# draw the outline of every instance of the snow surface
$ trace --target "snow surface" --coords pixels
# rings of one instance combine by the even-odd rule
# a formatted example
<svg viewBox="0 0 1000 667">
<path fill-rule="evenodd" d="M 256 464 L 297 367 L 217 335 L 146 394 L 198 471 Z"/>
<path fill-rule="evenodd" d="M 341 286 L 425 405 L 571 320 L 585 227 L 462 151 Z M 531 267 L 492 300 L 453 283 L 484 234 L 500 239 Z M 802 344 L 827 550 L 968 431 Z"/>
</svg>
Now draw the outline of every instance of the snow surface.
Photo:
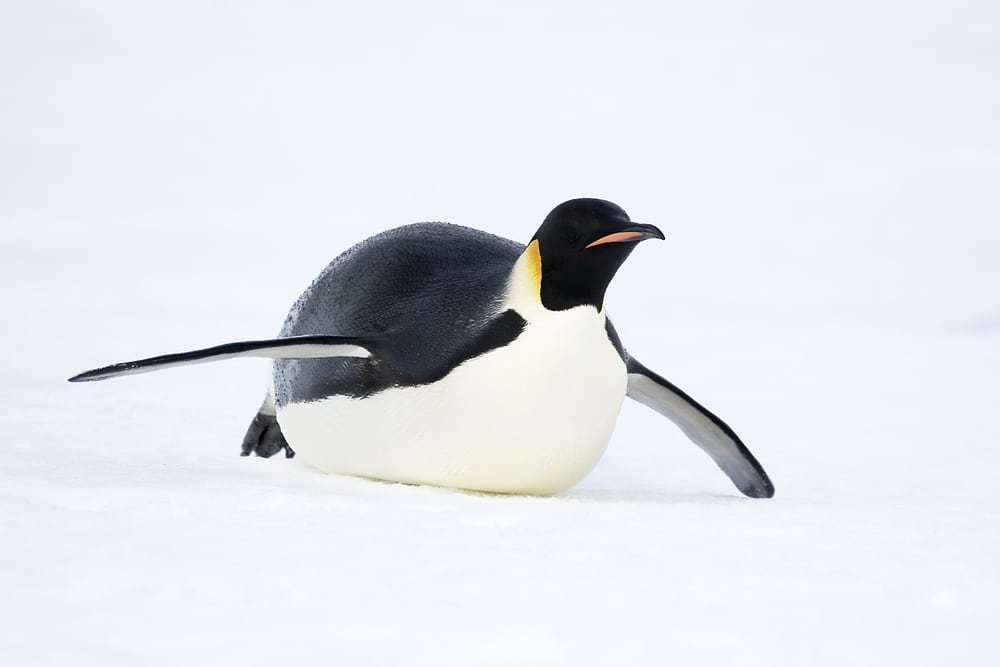
<svg viewBox="0 0 1000 667">
<path fill-rule="evenodd" d="M 790 3 L 734 3 L 703 8 L 613 3 L 326 7 L 7 3 L 0 10 L 0 294 L 4 315 L 0 399 L 6 453 L 0 468 L 0 665 L 613 664 L 784 665 L 992 664 L 1000 601 L 1000 403 L 1000 86 L 998 11 L 994 3 L 841 3 L 826 9 Z M 378 230 L 419 219 L 446 219 L 526 240 L 552 205 L 578 195 L 606 196 L 667 231 L 667 242 L 641 246 L 613 283 L 608 307 L 629 350 L 727 419 L 764 463 L 778 489 L 774 500 L 746 500 L 677 429 L 644 407 L 627 401 L 607 456 L 583 483 L 556 498 L 499 497 L 325 476 L 290 461 L 239 458 L 239 440 L 264 393 L 266 362 L 236 361 L 85 385 L 66 384 L 69 374 L 105 363 L 274 333 L 297 294 L 334 254 Z"/>
</svg>

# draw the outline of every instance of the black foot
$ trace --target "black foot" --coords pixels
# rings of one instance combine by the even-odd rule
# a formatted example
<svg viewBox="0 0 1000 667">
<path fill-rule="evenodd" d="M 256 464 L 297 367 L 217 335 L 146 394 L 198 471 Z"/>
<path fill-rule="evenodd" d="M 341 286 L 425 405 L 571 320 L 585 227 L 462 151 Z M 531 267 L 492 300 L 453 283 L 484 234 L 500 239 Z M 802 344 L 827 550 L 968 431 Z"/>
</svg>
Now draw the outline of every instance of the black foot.
<svg viewBox="0 0 1000 667">
<path fill-rule="evenodd" d="M 293 458 L 295 453 L 288 444 L 283 435 L 275 416 L 262 413 L 258 413 L 250 424 L 242 443 L 241 456 L 248 456 L 252 453 L 267 459 L 283 449 L 287 458 Z"/>
</svg>

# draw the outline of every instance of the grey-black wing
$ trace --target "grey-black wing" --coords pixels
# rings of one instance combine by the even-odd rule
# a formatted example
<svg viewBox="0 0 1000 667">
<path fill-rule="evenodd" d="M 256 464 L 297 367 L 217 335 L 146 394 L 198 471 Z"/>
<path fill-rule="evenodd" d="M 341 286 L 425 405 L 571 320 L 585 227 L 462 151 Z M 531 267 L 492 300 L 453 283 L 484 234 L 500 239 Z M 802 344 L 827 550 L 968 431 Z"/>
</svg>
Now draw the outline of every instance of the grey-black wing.
<svg viewBox="0 0 1000 667">
<path fill-rule="evenodd" d="M 70 382 L 98 381 L 115 377 L 145 373 L 173 367 L 244 357 L 255 357 L 275 359 L 356 358 L 369 358 L 377 342 L 371 339 L 324 335 L 303 335 L 275 339 L 234 342 L 186 352 L 168 354 L 132 361 L 118 363 L 84 372 L 69 378 Z"/>
<path fill-rule="evenodd" d="M 771 498 L 774 494 L 774 487 L 765 470 L 732 429 L 723 421 L 679 388 L 626 354 L 628 377 L 627 395 L 671 420 L 696 444 L 711 457 L 743 494 L 756 498 Z"/>
</svg>

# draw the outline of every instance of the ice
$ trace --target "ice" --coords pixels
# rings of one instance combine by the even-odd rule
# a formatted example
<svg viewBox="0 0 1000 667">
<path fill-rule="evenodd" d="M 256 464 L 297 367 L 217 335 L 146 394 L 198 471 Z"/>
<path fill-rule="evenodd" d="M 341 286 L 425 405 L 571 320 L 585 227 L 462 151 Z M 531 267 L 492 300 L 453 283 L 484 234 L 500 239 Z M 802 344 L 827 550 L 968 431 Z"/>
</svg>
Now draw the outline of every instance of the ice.
<svg viewBox="0 0 1000 667">
<path fill-rule="evenodd" d="M 716 8 L 596 3 L 324 7 L 23 3 L 0 8 L 0 346 L 0 402 L 6 455 L 0 468 L 0 663 L 6 665 L 527 664 L 856 665 L 989 663 L 1000 609 L 1000 393 L 1000 163 L 998 10 L 992 5 L 731 3 Z M 328 260 L 351 244 L 387 226 L 440 218 L 526 241 L 548 209 L 565 198 L 603 195 L 667 232 L 667 242 L 643 244 L 613 282 L 607 305 L 626 347 L 724 418 L 762 461 L 778 489 L 774 500 L 747 500 L 675 426 L 628 401 L 606 457 L 583 483 L 556 498 L 500 497 L 320 475 L 294 461 L 239 458 L 239 442 L 265 391 L 267 363 L 241 360 L 83 385 L 65 383 L 71 374 L 103 364 L 276 333 L 291 302 Z"/>
</svg>

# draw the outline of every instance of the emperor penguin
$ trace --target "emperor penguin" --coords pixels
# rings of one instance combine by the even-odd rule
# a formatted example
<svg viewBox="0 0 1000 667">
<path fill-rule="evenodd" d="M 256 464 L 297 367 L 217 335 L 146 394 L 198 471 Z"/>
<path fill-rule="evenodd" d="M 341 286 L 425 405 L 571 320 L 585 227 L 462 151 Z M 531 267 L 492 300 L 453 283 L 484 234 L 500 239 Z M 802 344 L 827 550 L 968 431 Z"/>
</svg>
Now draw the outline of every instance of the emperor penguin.
<svg viewBox="0 0 1000 667">
<path fill-rule="evenodd" d="M 188 364 L 250 356 L 274 359 L 270 387 L 243 440 L 241 453 L 268 457 L 281 450 L 322 471 L 397 482 L 510 494 L 553 494 L 571 487 L 591 471 L 606 449 L 626 395 L 670 419 L 717 464 L 743 494 L 757 498 L 771 497 L 775 489 L 763 468 L 732 429 L 712 412 L 627 352 L 605 311 L 605 290 L 622 264 L 642 240 L 665 238 L 655 225 L 634 223 L 622 208 L 608 201 L 582 197 L 555 206 L 526 245 L 471 228 L 435 222 L 407 225 L 370 237 L 335 258 L 294 303 L 277 338 L 230 343 L 204 349 L 116 364 L 75 375 L 70 382 L 98 380 Z"/>
</svg>

